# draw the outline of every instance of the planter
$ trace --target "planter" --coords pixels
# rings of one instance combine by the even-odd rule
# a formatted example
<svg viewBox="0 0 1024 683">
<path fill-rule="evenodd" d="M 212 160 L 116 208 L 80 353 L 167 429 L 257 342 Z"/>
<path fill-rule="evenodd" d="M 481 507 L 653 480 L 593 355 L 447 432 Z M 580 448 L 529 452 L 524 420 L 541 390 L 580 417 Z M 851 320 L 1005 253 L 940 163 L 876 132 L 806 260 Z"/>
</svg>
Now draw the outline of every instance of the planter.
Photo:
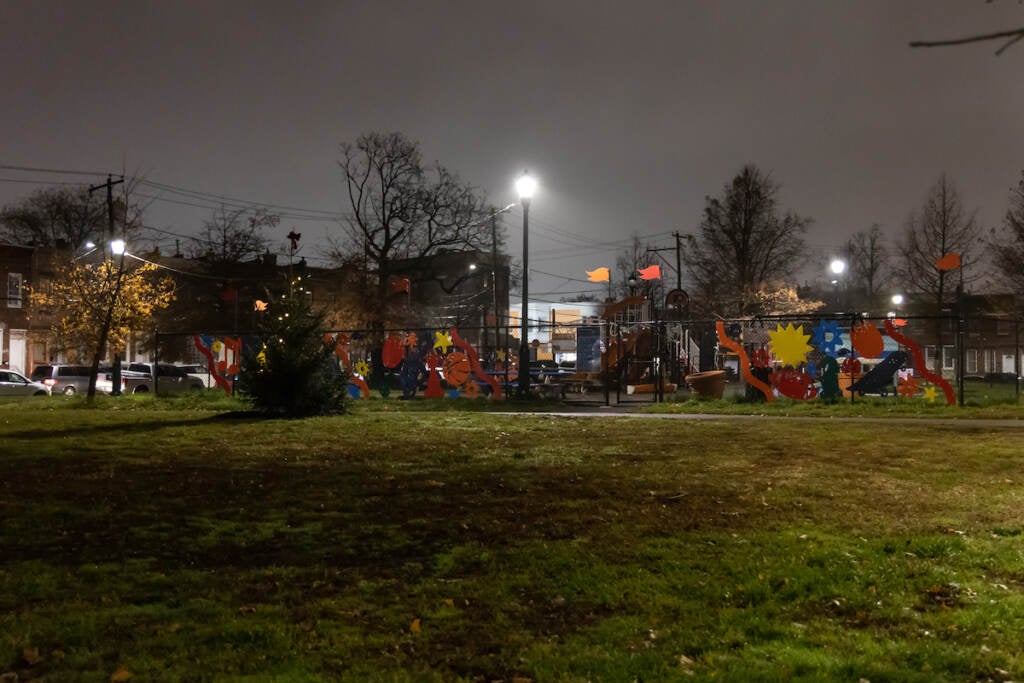
<svg viewBox="0 0 1024 683">
<path fill-rule="evenodd" d="M 721 399 L 724 394 L 726 379 L 726 373 L 722 370 L 713 370 L 687 375 L 685 378 L 693 393 L 700 398 Z"/>
</svg>

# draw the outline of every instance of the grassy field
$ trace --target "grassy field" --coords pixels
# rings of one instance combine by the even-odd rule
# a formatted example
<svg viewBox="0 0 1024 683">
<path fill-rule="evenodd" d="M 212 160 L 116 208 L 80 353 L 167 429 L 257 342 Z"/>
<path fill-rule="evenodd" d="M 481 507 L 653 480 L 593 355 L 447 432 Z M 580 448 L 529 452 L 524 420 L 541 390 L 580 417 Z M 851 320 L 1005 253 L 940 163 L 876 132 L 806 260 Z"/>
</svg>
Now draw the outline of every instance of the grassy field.
<svg viewBox="0 0 1024 683">
<path fill-rule="evenodd" d="M 769 419 L 673 420 L 626 417 L 556 417 L 399 409 L 399 404 L 364 404 L 342 417 L 267 421 L 224 412 L 232 405 L 125 399 L 88 410 L 80 401 L 52 400 L 0 405 L 0 675 L 9 680 L 88 681 L 668 681 L 677 680 L 998 681 L 1024 678 L 1024 452 L 1024 427 L 921 420 L 920 424 Z"/>
</svg>

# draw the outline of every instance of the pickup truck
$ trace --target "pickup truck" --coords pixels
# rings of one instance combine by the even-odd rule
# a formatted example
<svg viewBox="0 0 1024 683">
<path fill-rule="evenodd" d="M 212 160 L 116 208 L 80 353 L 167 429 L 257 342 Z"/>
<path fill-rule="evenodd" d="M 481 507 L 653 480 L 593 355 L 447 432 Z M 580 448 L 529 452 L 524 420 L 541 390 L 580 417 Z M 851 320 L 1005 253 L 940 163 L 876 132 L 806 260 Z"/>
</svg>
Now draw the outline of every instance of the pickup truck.
<svg viewBox="0 0 1024 683">
<path fill-rule="evenodd" d="M 144 363 L 134 362 L 125 366 L 122 371 L 123 387 L 124 393 L 136 394 L 158 392 L 162 395 L 183 393 L 193 390 L 200 390 L 205 388 L 202 380 L 191 376 L 182 368 L 174 365 L 159 363 L 154 367 L 154 363 Z"/>
</svg>

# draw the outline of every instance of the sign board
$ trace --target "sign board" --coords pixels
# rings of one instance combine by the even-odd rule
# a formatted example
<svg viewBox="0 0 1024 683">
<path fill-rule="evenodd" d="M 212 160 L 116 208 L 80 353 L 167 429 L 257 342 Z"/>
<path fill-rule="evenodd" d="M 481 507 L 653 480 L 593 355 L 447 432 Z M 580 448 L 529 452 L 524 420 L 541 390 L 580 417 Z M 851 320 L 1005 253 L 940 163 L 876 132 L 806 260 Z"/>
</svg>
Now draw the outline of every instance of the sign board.
<svg viewBox="0 0 1024 683">
<path fill-rule="evenodd" d="M 674 289 L 666 294 L 666 307 L 682 309 L 687 307 L 689 305 L 690 299 L 688 295 L 684 290 L 678 289 Z"/>
</svg>

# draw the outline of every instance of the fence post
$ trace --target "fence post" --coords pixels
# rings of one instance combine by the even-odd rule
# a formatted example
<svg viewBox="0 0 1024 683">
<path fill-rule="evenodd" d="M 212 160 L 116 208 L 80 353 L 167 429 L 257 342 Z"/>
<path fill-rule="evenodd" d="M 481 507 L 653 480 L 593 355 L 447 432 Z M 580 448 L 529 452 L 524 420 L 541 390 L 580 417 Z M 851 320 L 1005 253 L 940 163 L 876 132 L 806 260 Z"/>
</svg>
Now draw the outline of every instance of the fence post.
<svg viewBox="0 0 1024 683">
<path fill-rule="evenodd" d="M 958 307 L 956 340 L 957 350 L 957 371 L 958 397 L 958 403 L 961 408 L 965 405 L 964 387 L 965 367 L 965 335 L 967 319 L 966 308 L 964 305 L 962 290 L 958 294 L 958 298 L 957 309 Z"/>
</svg>

